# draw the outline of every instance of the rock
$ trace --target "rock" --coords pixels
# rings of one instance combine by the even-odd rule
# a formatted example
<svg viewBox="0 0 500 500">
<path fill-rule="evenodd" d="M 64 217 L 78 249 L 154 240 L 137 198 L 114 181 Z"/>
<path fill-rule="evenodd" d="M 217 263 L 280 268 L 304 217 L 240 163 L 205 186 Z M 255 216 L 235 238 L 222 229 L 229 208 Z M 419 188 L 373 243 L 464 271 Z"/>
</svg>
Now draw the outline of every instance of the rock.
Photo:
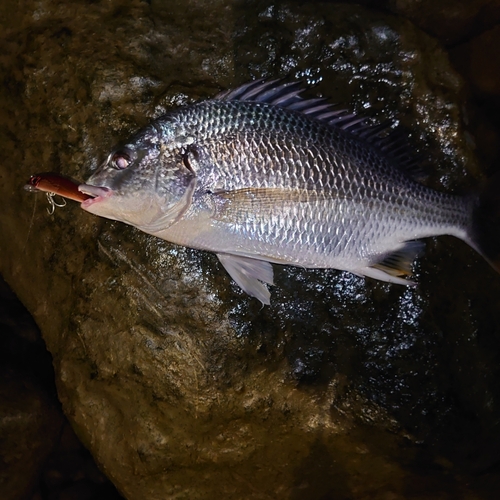
<svg viewBox="0 0 500 500">
<path fill-rule="evenodd" d="M 18 500 L 28 498 L 36 488 L 42 468 L 46 459 L 52 450 L 61 424 L 62 418 L 58 410 L 39 386 L 32 380 L 24 374 L 13 370 L 2 370 L 0 374 L 0 441 L 1 445 L 0 460 L 0 489 L 5 500 Z"/>
<path fill-rule="evenodd" d="M 78 440 L 63 415 L 56 394 L 52 358 L 47 351 L 34 321 L 4 281 L 0 278 L 0 470 L 0 489 L 3 500 L 41 499 L 45 498 L 58 499 L 67 498 L 96 499 L 98 495 L 109 500 L 121 498 L 110 482 L 97 468 L 90 454 Z"/>
<path fill-rule="evenodd" d="M 48 459 L 43 471 L 39 490 L 41 499 L 44 494 L 50 498 L 61 500 L 90 500 L 98 498 L 109 500 L 118 500 L 122 498 L 109 481 L 97 468 L 89 452 L 82 446 L 69 424 L 65 422 L 56 447 Z"/>
<path fill-rule="evenodd" d="M 218 90 L 252 77 L 289 75 L 320 83 L 315 91 L 348 100 L 354 108 L 368 108 L 381 118 L 397 118 L 410 128 L 418 150 L 431 151 L 435 170 L 430 183 L 445 189 L 465 187 L 481 174 L 461 125 L 461 82 L 438 43 L 406 21 L 355 6 L 212 2 L 101 2 L 64 4 L 51 0 L 27 3 L 24 17 L 5 25 L 0 69 L 7 93 L 0 96 L 0 142 L 5 160 L 1 175 L 0 226 L 4 243 L 0 249 L 0 270 L 37 320 L 54 361 L 59 398 L 72 425 L 101 468 L 126 498 L 256 498 L 476 498 L 486 492 L 477 477 L 494 484 L 500 434 L 496 328 L 500 279 L 462 243 L 444 238 L 432 243 L 416 269 L 420 288 L 408 289 L 361 279 L 347 273 L 278 268 L 271 306 L 264 308 L 237 289 L 212 255 L 170 245 L 121 224 L 94 218 L 72 203 L 48 216 L 44 197 L 22 191 L 23 184 L 36 171 L 56 170 L 83 179 L 105 158 L 115 142 L 173 105 L 216 94 Z"/>
<path fill-rule="evenodd" d="M 483 30 L 495 26 L 500 20 L 500 2 L 496 0 L 443 0 L 439 1 L 427 0 L 388 0 L 383 2 L 385 7 L 393 12 L 408 18 L 420 28 L 436 37 L 443 43 L 450 46 L 468 39 L 476 35 Z"/>
<path fill-rule="evenodd" d="M 452 62 L 457 69 L 467 80 L 469 93 L 468 128 L 484 169 L 493 175 L 500 159 L 500 137 L 499 133 L 500 95 L 500 65 L 499 61 L 500 52 L 498 48 L 500 41 L 500 30 L 497 26 L 467 40 L 463 43 L 454 46 L 450 53 Z"/>
<path fill-rule="evenodd" d="M 500 69 L 500 64 L 499 60 L 500 54 L 499 44 L 500 40 L 500 25 L 490 30 L 484 32 L 480 35 L 459 46 L 455 47 L 453 53 L 455 63 L 467 77 L 473 88 L 476 94 L 495 98 L 496 102 L 500 103 L 500 85 L 499 81 Z"/>
<path fill-rule="evenodd" d="M 40 338 L 40 334 L 33 321 L 4 281 L 0 277 L 0 450 L 0 490 L 4 500 L 19 500 L 30 498 L 36 488 L 46 460 L 55 446 L 63 419 L 55 394 L 55 390 L 49 355 L 45 349 Z"/>
</svg>

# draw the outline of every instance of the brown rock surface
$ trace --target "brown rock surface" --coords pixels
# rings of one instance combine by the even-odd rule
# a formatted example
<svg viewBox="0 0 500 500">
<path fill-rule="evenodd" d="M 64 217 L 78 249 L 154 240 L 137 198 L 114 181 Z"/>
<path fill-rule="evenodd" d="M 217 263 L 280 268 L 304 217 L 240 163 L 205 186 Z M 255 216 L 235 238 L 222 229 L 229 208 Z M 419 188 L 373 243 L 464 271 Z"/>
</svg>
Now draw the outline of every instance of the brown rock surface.
<svg viewBox="0 0 500 500">
<path fill-rule="evenodd" d="M 0 174 L 0 229 L 4 243 L 0 248 L 0 270 L 37 320 L 54 361 L 58 393 L 64 410 L 80 438 L 125 497 L 133 499 L 290 498 L 480 498 L 495 480 L 499 435 L 498 353 L 499 279 L 474 254 L 454 239 L 429 244 L 429 252 L 416 272 L 422 286 L 415 290 L 367 281 L 345 273 L 279 269 L 271 307 L 263 308 L 236 289 L 212 255 L 170 245 L 123 225 L 91 217 L 72 203 L 48 216 L 44 197 L 24 192 L 22 186 L 35 171 L 54 170 L 84 179 L 108 153 L 114 143 L 172 105 L 211 95 L 221 88 L 257 76 L 289 75 L 320 83 L 316 91 L 350 100 L 355 108 L 369 107 L 389 118 L 406 116 L 418 146 L 438 155 L 431 183 L 448 189 L 464 185 L 480 172 L 461 129 L 461 82 L 438 43 L 403 20 L 351 6 L 216 2 L 61 2 L 45 0 L 26 4 L 24 12 L 2 22 L 5 32 L 0 61 L 5 92 L 0 96 L 0 143 L 4 156 Z"/>
</svg>

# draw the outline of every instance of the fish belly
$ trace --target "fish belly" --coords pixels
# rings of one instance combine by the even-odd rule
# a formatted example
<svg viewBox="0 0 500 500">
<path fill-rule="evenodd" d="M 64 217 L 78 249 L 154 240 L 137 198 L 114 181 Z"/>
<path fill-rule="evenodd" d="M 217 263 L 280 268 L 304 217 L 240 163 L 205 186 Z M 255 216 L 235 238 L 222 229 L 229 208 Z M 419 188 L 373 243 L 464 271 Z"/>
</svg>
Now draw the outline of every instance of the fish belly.
<svg viewBox="0 0 500 500">
<path fill-rule="evenodd" d="M 291 197 L 259 195 L 245 191 L 238 194 L 238 198 L 228 197 L 222 205 L 212 201 L 203 205 L 212 208 L 204 210 L 194 209 L 167 230 L 155 235 L 178 244 L 225 254 L 238 255 L 271 262 L 313 268 L 332 268 L 357 272 L 380 261 L 385 256 L 404 246 L 406 241 L 448 233 L 466 240 L 466 232 L 460 221 L 465 220 L 464 210 L 458 198 L 449 197 L 447 212 L 441 205 L 433 210 L 427 205 L 422 206 L 419 212 L 414 199 L 410 206 L 392 206 L 378 200 L 358 201 L 332 198 L 298 202 Z"/>
</svg>

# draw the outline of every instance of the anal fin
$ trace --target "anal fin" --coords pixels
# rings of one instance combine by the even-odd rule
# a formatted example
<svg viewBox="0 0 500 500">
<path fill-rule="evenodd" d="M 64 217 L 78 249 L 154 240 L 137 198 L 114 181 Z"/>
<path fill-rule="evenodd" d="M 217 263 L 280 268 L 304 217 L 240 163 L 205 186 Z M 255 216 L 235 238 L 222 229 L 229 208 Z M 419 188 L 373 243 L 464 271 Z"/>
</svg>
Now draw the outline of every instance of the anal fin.
<svg viewBox="0 0 500 500">
<path fill-rule="evenodd" d="M 273 272 L 272 265 L 268 262 L 247 257 L 224 254 L 217 254 L 218 258 L 226 270 L 236 283 L 248 294 L 258 299 L 265 305 L 270 305 L 270 293 L 265 283 L 273 284 Z"/>
<path fill-rule="evenodd" d="M 385 256 L 382 260 L 367 268 L 360 270 L 361 274 L 377 279 L 393 283 L 408 285 L 415 285 L 415 282 L 402 278 L 412 274 L 412 265 L 417 256 L 422 252 L 425 247 L 425 243 L 418 241 L 408 241 L 399 249 Z"/>
</svg>

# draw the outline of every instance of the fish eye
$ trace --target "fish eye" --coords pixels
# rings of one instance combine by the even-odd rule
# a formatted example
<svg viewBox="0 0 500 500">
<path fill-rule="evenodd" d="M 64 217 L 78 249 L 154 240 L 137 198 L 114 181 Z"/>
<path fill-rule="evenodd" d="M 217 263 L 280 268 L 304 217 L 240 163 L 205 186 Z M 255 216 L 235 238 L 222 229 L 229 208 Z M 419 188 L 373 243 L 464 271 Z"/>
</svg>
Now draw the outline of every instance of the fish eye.
<svg viewBox="0 0 500 500">
<path fill-rule="evenodd" d="M 122 150 L 114 153 L 110 160 L 110 165 L 114 168 L 118 170 L 122 170 L 127 168 L 131 161 L 130 154 L 127 152 Z"/>
</svg>

